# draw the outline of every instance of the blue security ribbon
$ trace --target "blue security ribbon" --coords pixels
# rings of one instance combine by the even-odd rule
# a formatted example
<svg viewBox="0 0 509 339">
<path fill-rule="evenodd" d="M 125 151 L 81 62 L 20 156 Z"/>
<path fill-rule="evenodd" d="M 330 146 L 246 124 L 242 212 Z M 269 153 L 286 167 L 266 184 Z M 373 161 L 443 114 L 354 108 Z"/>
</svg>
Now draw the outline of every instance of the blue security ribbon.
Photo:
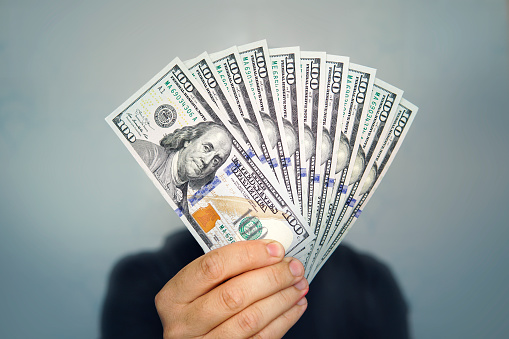
<svg viewBox="0 0 509 339">
<path fill-rule="evenodd" d="M 335 180 L 336 179 L 332 179 L 330 177 L 327 183 L 327 187 L 329 188 L 334 186 Z"/>
<path fill-rule="evenodd" d="M 199 190 L 194 193 L 192 197 L 188 200 L 191 205 L 193 206 L 196 204 L 214 189 L 221 183 L 221 180 L 216 176 L 210 183 L 200 188 Z"/>
<path fill-rule="evenodd" d="M 347 204 L 351 207 L 355 207 L 354 206 L 356 202 L 356 199 L 351 198 L 350 200 L 349 198 L 349 203 Z"/>
</svg>

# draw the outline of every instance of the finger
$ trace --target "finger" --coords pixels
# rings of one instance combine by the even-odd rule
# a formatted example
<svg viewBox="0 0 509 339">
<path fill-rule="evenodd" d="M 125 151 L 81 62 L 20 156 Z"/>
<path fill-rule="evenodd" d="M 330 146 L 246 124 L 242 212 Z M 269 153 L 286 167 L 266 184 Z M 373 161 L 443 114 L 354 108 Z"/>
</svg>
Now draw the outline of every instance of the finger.
<svg viewBox="0 0 509 339">
<path fill-rule="evenodd" d="M 256 338 L 282 338 L 294 324 L 298 321 L 305 311 L 307 307 L 307 300 L 304 296 L 298 303 L 290 309 L 274 320 L 259 332 L 252 337 Z"/>
<path fill-rule="evenodd" d="M 253 241 L 247 241 L 237 242 L 212 251 L 196 259 L 185 267 L 172 279 L 163 287 L 162 294 L 174 302 L 182 304 L 189 303 L 204 294 L 208 292 L 224 281 L 241 273 L 274 264 L 281 261 L 284 256 L 284 247 L 279 243 L 272 240 L 257 240 Z"/>
<path fill-rule="evenodd" d="M 188 323 L 199 327 L 199 331 L 208 332 L 208 329 L 216 327 L 223 322 L 258 301 L 273 295 L 303 280 L 303 282 L 295 286 L 301 290 L 309 288 L 307 282 L 303 277 L 305 267 L 297 260 L 293 258 L 285 258 L 282 262 L 269 266 L 248 272 L 233 278 L 217 287 L 213 290 L 197 299 L 186 307 L 185 311 L 188 315 L 187 319 Z M 292 290 L 298 290 L 298 289 L 292 286 Z"/>
<path fill-rule="evenodd" d="M 309 287 L 306 280 L 302 279 L 299 283 L 299 288 L 292 286 L 259 301 L 253 304 L 227 320 L 205 336 L 205 338 L 245 338 L 250 337 L 262 331 L 268 326 L 270 326 L 266 333 L 280 333 L 284 334 L 295 322 L 302 313 L 305 308 L 301 307 L 307 303 L 304 296 L 307 294 Z M 299 306 L 296 310 L 291 311 L 295 306 Z M 281 320 L 277 320 L 282 316 Z"/>
</svg>

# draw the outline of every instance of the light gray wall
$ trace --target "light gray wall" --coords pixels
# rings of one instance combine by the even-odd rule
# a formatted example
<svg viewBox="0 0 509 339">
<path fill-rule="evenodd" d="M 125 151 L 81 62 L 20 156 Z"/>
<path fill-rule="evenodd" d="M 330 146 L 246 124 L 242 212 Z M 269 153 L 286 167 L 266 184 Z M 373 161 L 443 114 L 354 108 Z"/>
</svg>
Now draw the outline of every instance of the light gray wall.
<svg viewBox="0 0 509 339">
<path fill-rule="evenodd" d="M 186 60 L 206 50 L 211 52 L 265 38 L 271 47 L 298 45 L 304 50 L 320 50 L 351 57 L 354 62 L 378 68 L 378 77 L 405 90 L 407 98 L 420 107 L 419 114 L 385 180 L 346 240 L 357 249 L 374 254 L 391 265 L 411 306 L 411 321 L 415 338 L 501 338 L 509 331 L 508 209 L 508 118 L 509 69 L 507 4 L 500 0 L 282 1 L 272 5 L 270 1 L 189 1 L 180 3 L 148 1 L 4 1 L 0 3 L 0 338 L 94 338 L 97 334 L 98 316 L 109 271 L 114 262 L 126 254 L 159 247 L 165 235 L 183 226 L 122 144 L 105 123 L 104 118 L 176 56 Z"/>
</svg>

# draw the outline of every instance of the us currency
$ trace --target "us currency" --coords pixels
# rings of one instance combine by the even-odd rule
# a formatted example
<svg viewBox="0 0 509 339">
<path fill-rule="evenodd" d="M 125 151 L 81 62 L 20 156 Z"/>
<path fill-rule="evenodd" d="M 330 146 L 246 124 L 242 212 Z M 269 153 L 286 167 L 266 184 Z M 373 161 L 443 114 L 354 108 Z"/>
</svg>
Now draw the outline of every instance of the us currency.
<svg viewBox="0 0 509 339">
<path fill-rule="evenodd" d="M 278 176 L 280 184 L 284 186 L 292 201 L 295 202 L 289 176 L 288 159 L 289 152 L 285 141 L 286 137 L 279 104 L 275 95 L 275 83 L 273 74 L 270 70 L 270 58 L 266 40 L 262 40 L 237 47 L 242 60 L 242 65 L 241 70 L 246 76 L 247 84 L 250 89 L 251 97 L 258 107 L 259 111 L 259 122 L 264 134 L 262 134 L 266 145 L 277 155 L 277 162 L 279 169 Z"/>
<path fill-rule="evenodd" d="M 301 174 L 303 182 L 303 204 L 304 216 L 311 225 L 313 217 L 313 207 L 315 192 L 318 189 L 320 180 L 317 170 L 320 166 L 320 162 L 322 138 L 322 125 L 325 101 L 325 90 L 326 80 L 324 72 L 325 68 L 326 52 L 319 52 L 301 51 L 301 71 L 303 91 L 303 131 L 301 141 L 301 150 L 304 156 L 301 169 Z"/>
<path fill-rule="evenodd" d="M 324 211 L 331 189 L 334 184 L 334 172 L 331 174 L 331 168 L 335 168 L 337 157 L 338 138 L 336 138 L 337 133 L 341 133 L 341 128 L 342 116 L 339 114 L 344 104 L 346 82 L 348 71 L 349 61 L 349 57 L 336 56 L 327 54 L 324 71 L 326 79 L 325 84 L 325 98 L 324 113 L 322 121 L 322 137 L 320 161 L 321 163 L 318 172 L 321 179 L 320 190 L 316 192 L 316 202 L 313 207 L 314 209 L 313 213 L 314 217 L 310 226 L 316 237 L 322 233 L 321 228 L 324 215 Z M 309 254 L 304 263 L 305 267 L 308 266 L 306 271 L 309 271 L 312 257 L 316 244 L 317 237 L 309 245 Z"/>
<path fill-rule="evenodd" d="M 202 85 L 203 89 L 209 96 L 212 101 L 227 114 L 230 125 L 234 127 L 233 133 L 237 133 L 237 136 L 246 142 L 249 148 L 247 151 L 251 156 L 254 155 L 261 159 L 263 155 L 258 146 L 256 149 L 245 131 L 249 130 L 247 125 L 239 111 L 238 107 L 233 101 L 224 83 L 221 80 L 208 54 L 205 52 L 193 59 L 185 61 L 184 63 L 196 80 Z"/>
<path fill-rule="evenodd" d="M 230 131 L 234 130 L 225 112 L 218 108 L 200 89 L 200 85 L 177 57 L 172 62 L 108 117 L 107 121 L 205 251 L 238 241 L 265 238 L 275 239 L 283 244 L 288 255 L 298 252 L 309 242 L 311 236 L 305 221 L 294 207 L 279 194 L 276 183 L 264 175 L 257 158 L 247 153 L 248 148 L 244 141 L 235 137 Z"/>
<path fill-rule="evenodd" d="M 288 158 L 286 162 L 288 167 L 288 174 L 293 193 L 294 203 L 300 208 L 301 214 L 303 214 L 302 199 L 301 159 L 301 154 L 299 137 L 299 124 L 302 119 L 302 113 L 298 106 L 302 107 L 302 82 L 300 68 L 300 47 L 283 48 L 269 49 L 271 64 L 271 70 L 274 78 L 275 90 L 280 106 L 284 130 L 284 134 L 286 138 L 287 154 Z"/>
<path fill-rule="evenodd" d="M 376 146 L 373 156 L 368 164 L 369 171 L 366 171 L 360 182 L 359 187 L 363 187 L 354 195 L 357 201 L 347 220 L 343 222 L 340 229 L 329 244 L 327 250 L 321 255 L 319 264 L 312 275 L 311 280 L 334 251 L 358 218 L 368 202 L 372 197 L 393 161 L 418 111 L 418 107 L 403 98 L 398 106 L 397 112 L 384 141 Z"/>
<path fill-rule="evenodd" d="M 349 208 L 349 206 L 355 202 L 354 195 L 358 187 L 361 177 L 364 173 L 365 166 L 369 161 L 380 138 L 385 138 L 387 122 L 390 124 L 394 118 L 399 103 L 403 95 L 403 91 L 386 83 L 379 79 L 375 79 L 373 88 L 366 114 L 363 114 L 359 123 L 359 130 L 356 140 L 358 147 L 355 160 L 346 194 L 347 198 L 345 204 L 342 205 L 341 212 L 336 214 L 334 220 L 330 224 L 333 230 L 337 230 Z M 317 235 L 317 239 L 310 244 L 317 243 L 316 250 L 311 261 L 311 266 L 314 265 L 316 258 L 323 249 L 326 242 L 325 231 Z M 334 238 L 334 234 L 328 236 Z M 310 272 L 314 270 L 309 269 Z"/>
<path fill-rule="evenodd" d="M 359 145 L 355 161 L 346 196 L 348 197 L 341 211 L 337 216 L 334 224 L 339 225 L 342 221 L 349 206 L 352 207 L 356 201 L 354 196 L 359 185 L 361 177 L 364 173 L 365 165 L 369 162 L 380 137 L 383 133 L 387 122 L 391 123 L 403 95 L 403 91 L 377 78 L 375 81 L 369 107 L 367 114 L 359 126 L 360 132 L 358 136 Z"/>
<path fill-rule="evenodd" d="M 338 207 L 342 206 L 346 200 L 346 195 L 348 187 L 348 183 L 352 174 L 355 160 L 355 156 L 357 152 L 358 144 L 356 140 L 360 120 L 363 114 L 367 114 L 367 106 L 365 102 L 370 99 L 376 73 L 375 69 L 352 63 L 350 62 L 345 90 L 345 103 L 343 110 L 341 129 L 341 133 L 338 133 L 339 143 L 336 151 L 337 155 L 335 170 L 335 182 L 332 195 L 327 205 L 327 216 L 325 224 L 323 227 L 323 237 L 325 237 L 325 243 L 329 242 L 331 229 Z"/>
<path fill-rule="evenodd" d="M 263 155 L 259 158 L 263 165 L 267 163 L 271 169 L 274 175 L 279 181 L 278 172 L 274 167 L 277 162 L 275 156 L 267 146 L 263 137 L 263 130 L 259 126 L 263 126 L 259 121 L 257 107 L 253 103 L 250 97 L 246 80 L 240 67 L 241 63 L 241 58 L 236 47 L 231 48 L 211 54 L 210 57 L 214 64 L 221 81 L 226 87 L 228 92 L 234 100 L 241 116 L 239 120 L 243 119 L 247 128 L 246 133 L 256 153 Z"/>
</svg>

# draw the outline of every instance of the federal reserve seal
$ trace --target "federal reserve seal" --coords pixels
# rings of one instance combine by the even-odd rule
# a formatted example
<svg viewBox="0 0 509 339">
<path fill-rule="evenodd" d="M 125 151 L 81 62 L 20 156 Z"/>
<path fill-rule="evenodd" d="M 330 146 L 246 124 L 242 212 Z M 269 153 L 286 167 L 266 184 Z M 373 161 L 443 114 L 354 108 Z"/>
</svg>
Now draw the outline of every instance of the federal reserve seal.
<svg viewBox="0 0 509 339">
<path fill-rule="evenodd" d="M 246 240 L 255 240 L 260 238 L 262 234 L 263 227 L 259 219 L 255 217 L 249 217 L 242 219 L 239 225 L 239 231 L 241 236 Z"/>
<path fill-rule="evenodd" d="M 177 115 L 176 111 L 174 107 L 168 104 L 164 104 L 159 106 L 156 110 L 154 114 L 154 118 L 156 123 L 159 127 L 166 128 L 170 127 L 175 123 L 177 116 Z"/>
</svg>

